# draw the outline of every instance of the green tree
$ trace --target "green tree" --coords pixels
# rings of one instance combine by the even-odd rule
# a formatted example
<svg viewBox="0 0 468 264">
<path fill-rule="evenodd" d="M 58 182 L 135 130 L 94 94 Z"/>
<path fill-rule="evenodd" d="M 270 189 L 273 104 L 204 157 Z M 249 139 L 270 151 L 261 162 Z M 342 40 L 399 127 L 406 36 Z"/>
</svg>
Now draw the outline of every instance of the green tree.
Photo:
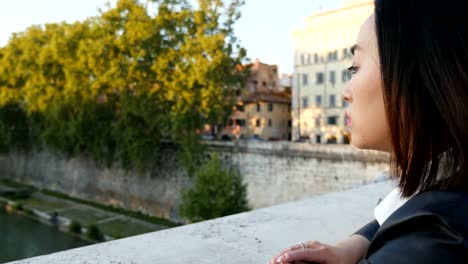
<svg viewBox="0 0 468 264">
<path fill-rule="evenodd" d="M 27 115 L 19 105 L 14 103 L 10 103 L 0 108 L 0 152 L 4 153 L 9 151 L 14 148 L 19 149 L 25 149 L 29 147 L 29 128 Z"/>
<path fill-rule="evenodd" d="M 193 222 L 201 221 L 229 215 L 242 212 L 249 210 L 247 200 L 246 185 L 242 184 L 242 179 L 240 175 L 234 171 L 223 168 L 222 163 L 217 155 L 213 155 L 211 159 L 197 170 L 193 179 L 193 188 L 184 191 L 182 196 L 181 215 Z"/>
<path fill-rule="evenodd" d="M 180 146 L 180 158 L 191 175 L 199 162 L 203 148 L 199 143 L 197 132 L 206 124 L 218 124 L 230 113 L 234 100 L 233 91 L 242 84 L 246 74 L 237 67 L 245 60 L 245 50 L 239 46 L 233 31 L 233 25 L 240 15 L 239 10 L 244 1 L 200 0 L 196 9 L 190 6 L 186 0 L 118 0 L 115 6 L 108 5 L 98 16 L 71 24 L 63 23 L 32 26 L 24 31 L 14 35 L 6 46 L 0 49 L 0 109 L 4 108 L 8 115 L 0 115 L 0 120 L 6 128 L 10 119 L 16 116 L 25 119 L 29 141 L 37 146 L 48 146 L 72 156 L 80 154 L 90 155 L 95 159 L 110 165 L 113 160 L 118 160 L 127 168 L 144 169 L 148 162 L 158 156 L 161 140 L 168 140 Z M 5 151 L 16 136 L 5 129 L 0 135 Z M 19 108 L 17 112 L 10 111 L 13 106 Z"/>
</svg>

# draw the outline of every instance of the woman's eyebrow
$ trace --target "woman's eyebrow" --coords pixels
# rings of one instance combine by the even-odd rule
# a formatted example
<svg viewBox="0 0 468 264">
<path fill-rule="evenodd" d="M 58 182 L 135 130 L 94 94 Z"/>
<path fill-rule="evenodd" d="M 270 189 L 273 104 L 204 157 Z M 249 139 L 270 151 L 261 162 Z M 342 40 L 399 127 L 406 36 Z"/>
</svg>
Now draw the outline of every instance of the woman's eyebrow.
<svg viewBox="0 0 468 264">
<path fill-rule="evenodd" d="M 353 45 L 350 49 L 352 55 L 354 56 L 356 50 L 361 49 L 361 48 L 358 44 L 354 44 L 356 45 Z"/>
</svg>

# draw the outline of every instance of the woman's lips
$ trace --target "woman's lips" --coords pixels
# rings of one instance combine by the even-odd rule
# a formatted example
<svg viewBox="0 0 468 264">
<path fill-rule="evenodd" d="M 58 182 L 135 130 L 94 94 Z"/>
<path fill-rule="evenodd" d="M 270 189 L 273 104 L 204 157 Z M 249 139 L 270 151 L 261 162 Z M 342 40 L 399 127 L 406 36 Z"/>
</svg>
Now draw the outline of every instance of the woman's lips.
<svg viewBox="0 0 468 264">
<path fill-rule="evenodd" d="M 346 126 L 349 127 L 350 127 L 352 123 L 352 119 L 350 118 L 349 114 L 345 112 L 346 120 Z"/>
</svg>

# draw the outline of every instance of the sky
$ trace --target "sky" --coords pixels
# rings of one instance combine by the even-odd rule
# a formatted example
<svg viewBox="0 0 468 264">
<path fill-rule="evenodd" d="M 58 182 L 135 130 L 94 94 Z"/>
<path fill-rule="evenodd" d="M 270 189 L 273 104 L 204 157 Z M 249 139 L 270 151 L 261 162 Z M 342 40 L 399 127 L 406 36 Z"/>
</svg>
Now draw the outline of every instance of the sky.
<svg viewBox="0 0 468 264">
<path fill-rule="evenodd" d="M 300 27 L 306 17 L 320 11 L 330 10 L 340 6 L 344 1 L 338 0 L 245 0 L 246 4 L 241 9 L 242 16 L 235 26 L 235 34 L 247 51 L 248 57 L 252 60 L 259 58 L 262 62 L 270 64 L 277 64 L 281 73 L 293 73 L 293 46 L 292 33 L 294 29 Z M 15 1 L 1 1 L 0 6 L 0 46 L 4 46 L 12 33 L 22 31 L 31 25 L 66 21 L 70 22 L 81 21 L 88 17 L 97 15 L 99 7 L 104 8 L 104 4 L 109 0 L 14 0 Z M 111 5 L 117 0 L 110 0 Z"/>
</svg>

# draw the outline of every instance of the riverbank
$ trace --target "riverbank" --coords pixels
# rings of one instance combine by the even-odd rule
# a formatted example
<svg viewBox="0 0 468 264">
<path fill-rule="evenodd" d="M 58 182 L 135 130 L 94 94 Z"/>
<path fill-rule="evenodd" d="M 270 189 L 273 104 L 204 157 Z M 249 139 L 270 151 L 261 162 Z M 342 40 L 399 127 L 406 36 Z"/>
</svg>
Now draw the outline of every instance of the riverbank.
<svg viewBox="0 0 468 264">
<path fill-rule="evenodd" d="M 110 167 L 105 167 L 84 155 L 71 158 L 51 150 L 14 151 L 0 155 L 0 177 L 29 184 L 41 189 L 47 189 L 66 194 L 73 197 L 106 205 L 111 205 L 131 211 L 140 211 L 145 214 L 178 222 L 183 221 L 179 211 L 182 200 L 182 191 L 192 186 L 192 178 L 188 176 L 186 170 L 179 160 L 176 149 L 166 144 L 161 155 L 151 162 L 151 168 L 142 172 L 137 170 L 126 170 L 116 163 Z M 207 156 L 215 152 L 226 166 L 238 171 L 247 187 L 247 196 L 249 207 L 256 209 L 359 186 L 372 182 L 383 172 L 388 170 L 388 156 L 378 152 L 358 150 L 348 145 L 314 145 L 303 143 L 279 142 L 206 142 Z"/>
<path fill-rule="evenodd" d="M 48 190 L 40 190 L 24 184 L 5 179 L 0 179 L 0 198 L 7 210 L 14 211 L 25 216 L 36 219 L 45 224 L 57 226 L 62 231 L 76 236 L 77 235 L 90 242 L 96 242 L 105 241 L 138 235 L 170 228 L 181 225 L 165 219 L 161 219 L 145 215 L 141 213 L 129 211 L 119 208 L 104 205 L 89 201 L 73 198 L 66 195 Z"/>
<path fill-rule="evenodd" d="M 50 225 L 38 223 L 36 219 L 23 215 L 17 211 L 7 213 L 6 209 L 0 206 L 0 263 L 18 260 L 62 251 L 86 246 L 92 244 L 77 237 L 65 233 Z"/>
</svg>

